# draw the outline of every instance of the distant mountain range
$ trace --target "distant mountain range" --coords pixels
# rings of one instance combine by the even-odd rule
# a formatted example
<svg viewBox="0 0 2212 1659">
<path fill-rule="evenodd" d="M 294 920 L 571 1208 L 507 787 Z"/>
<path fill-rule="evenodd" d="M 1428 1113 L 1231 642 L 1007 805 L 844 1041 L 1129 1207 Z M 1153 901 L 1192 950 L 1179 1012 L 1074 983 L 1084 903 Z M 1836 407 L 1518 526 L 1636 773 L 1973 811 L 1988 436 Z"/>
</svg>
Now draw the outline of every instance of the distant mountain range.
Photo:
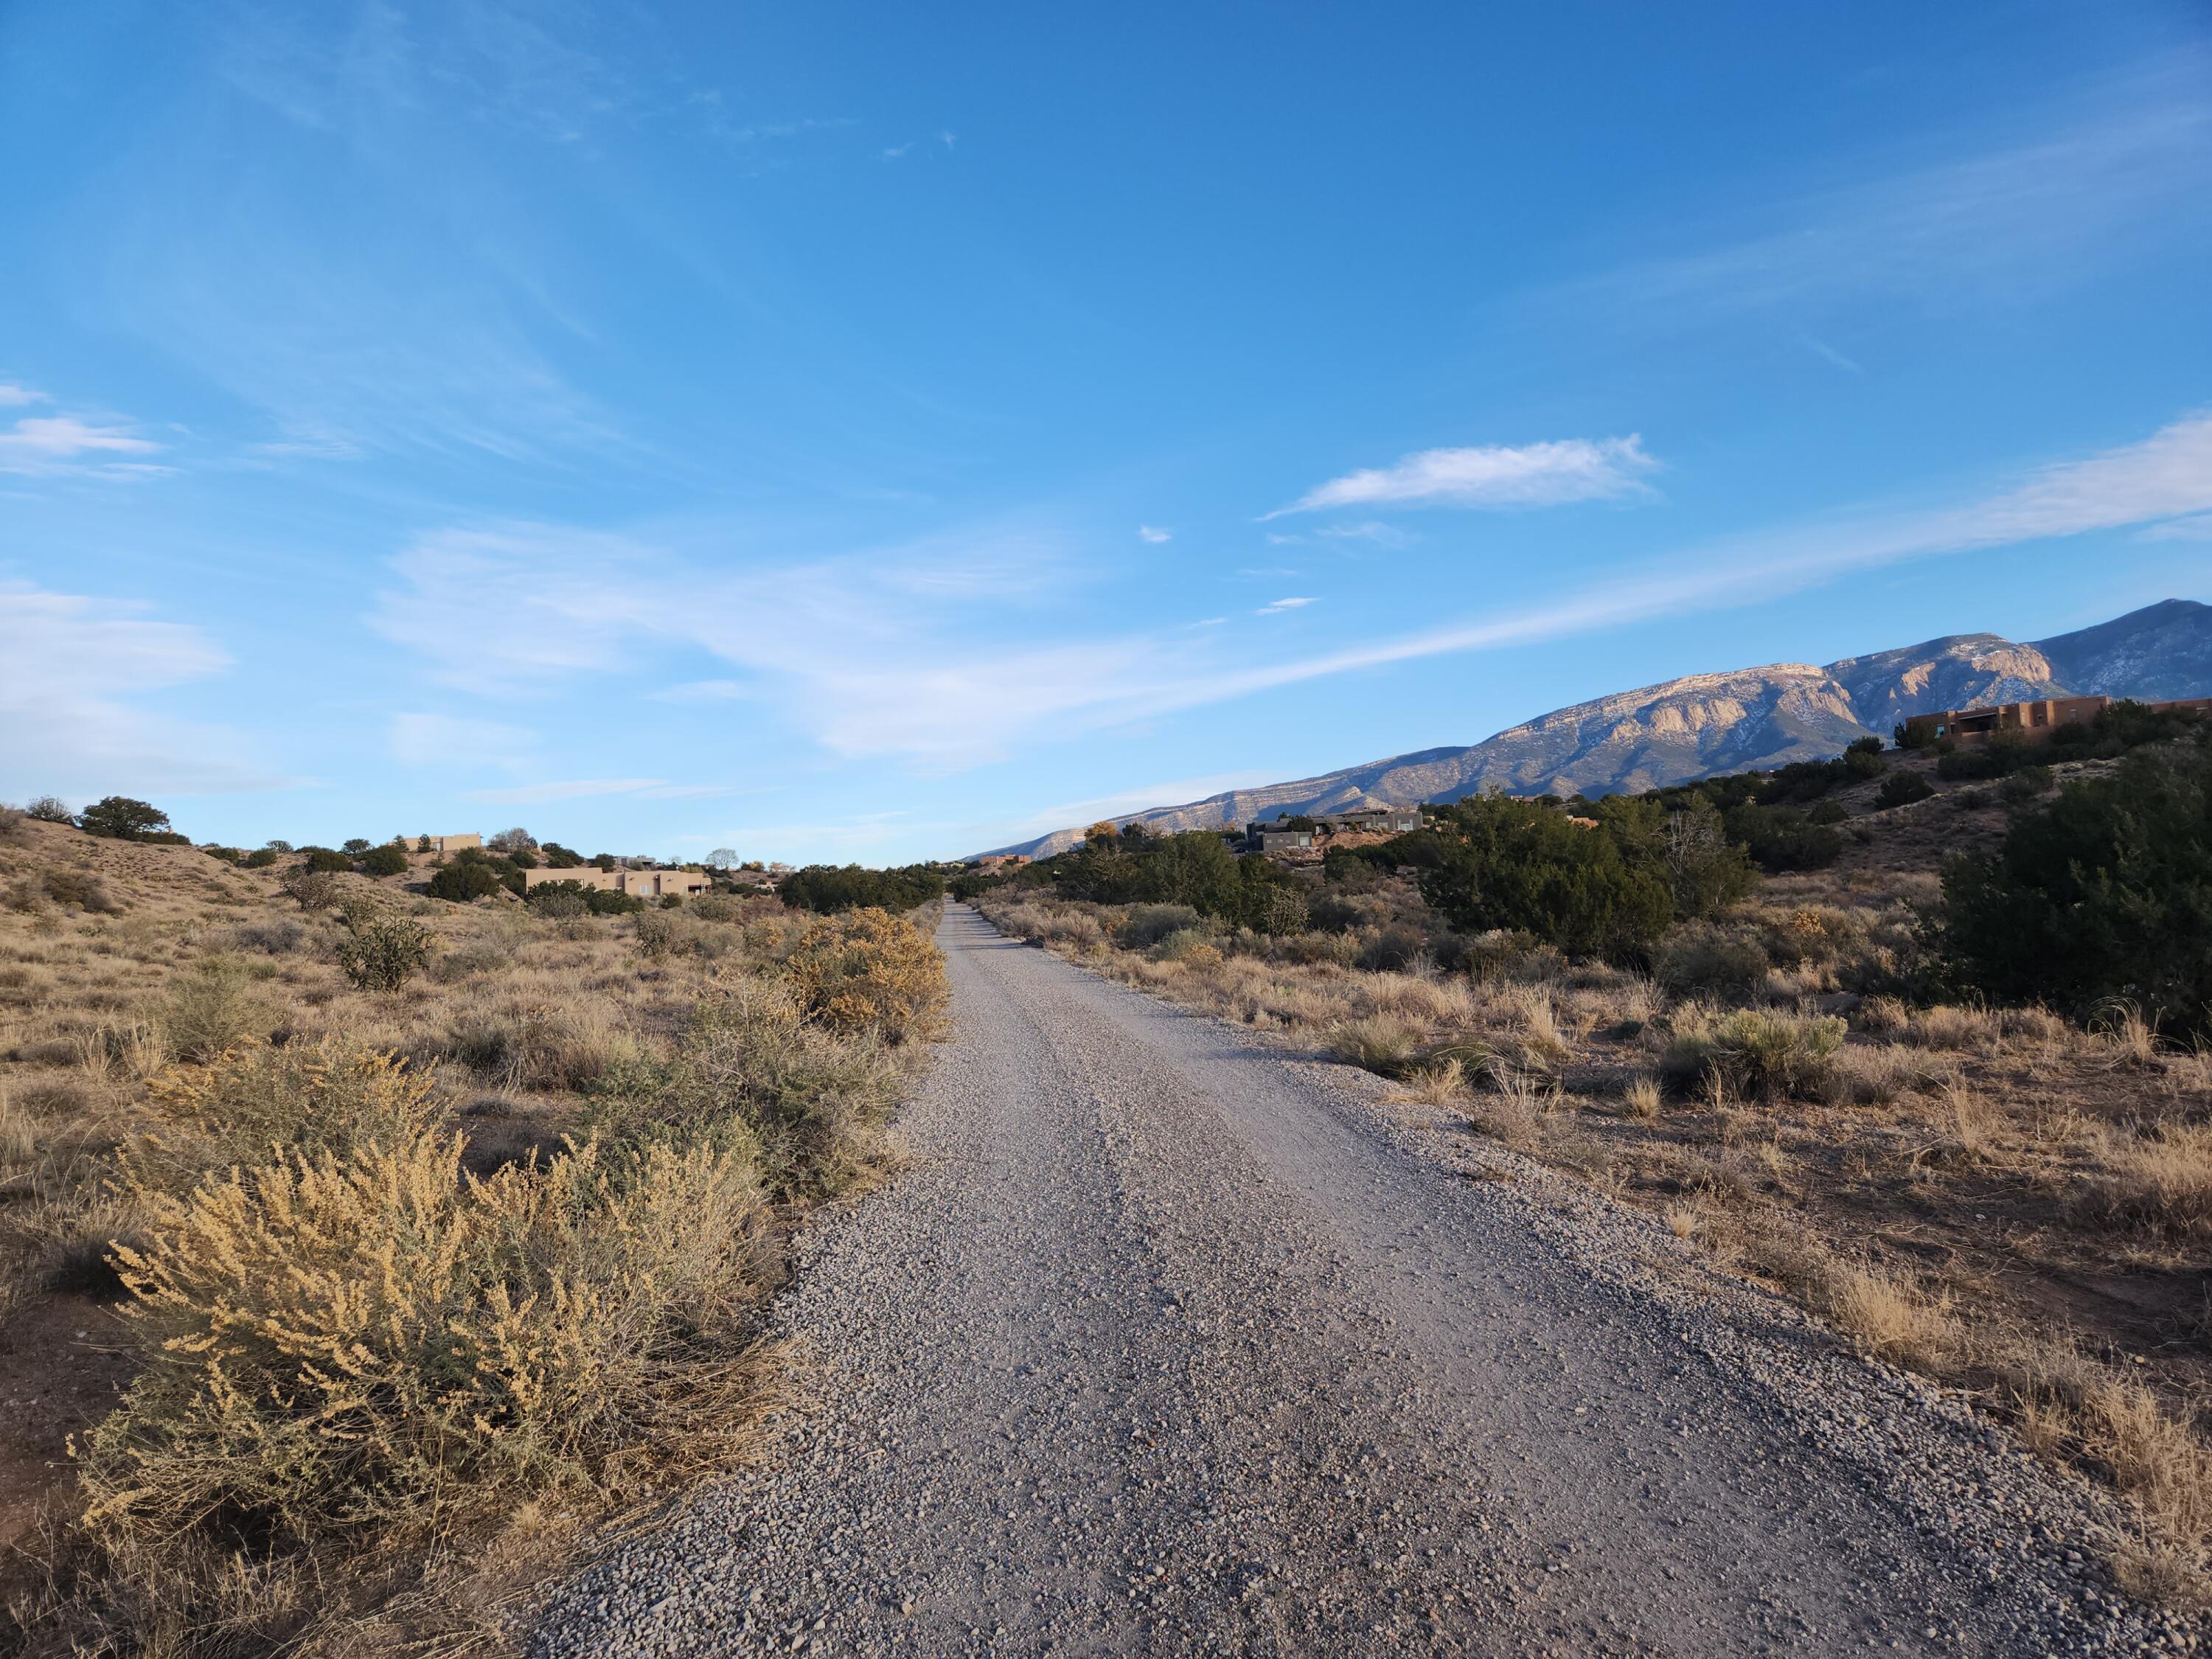
<svg viewBox="0 0 2212 1659">
<path fill-rule="evenodd" d="M 2212 695 L 2212 605 L 2171 599 L 2088 629 L 2027 644 L 1989 634 L 1959 635 L 1818 666 L 1789 664 L 1694 675 L 1559 709 L 1472 745 L 1427 749 L 1294 781 L 1223 793 L 1196 802 L 1121 816 L 1161 833 L 1222 828 L 1265 818 L 1375 805 L 1451 801 L 1498 786 L 1514 794 L 1634 792 L 1733 771 L 1835 756 L 1856 738 L 1889 733 L 1911 714 L 2055 696 L 2098 694 L 2156 700 Z M 1047 856 L 1076 843 L 1084 826 L 1073 826 L 999 850 Z"/>
</svg>

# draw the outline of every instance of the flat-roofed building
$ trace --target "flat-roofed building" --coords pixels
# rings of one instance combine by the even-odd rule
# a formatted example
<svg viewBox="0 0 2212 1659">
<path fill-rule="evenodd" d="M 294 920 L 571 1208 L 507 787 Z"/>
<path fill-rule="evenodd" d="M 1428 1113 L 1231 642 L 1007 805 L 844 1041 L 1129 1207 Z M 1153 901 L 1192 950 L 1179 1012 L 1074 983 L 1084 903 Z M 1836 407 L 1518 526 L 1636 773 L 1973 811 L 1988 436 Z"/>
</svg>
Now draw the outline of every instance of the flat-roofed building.
<svg viewBox="0 0 2212 1659">
<path fill-rule="evenodd" d="M 421 838 L 428 842 L 430 853 L 447 854 L 468 848 L 482 848 L 483 840 L 480 834 L 471 833 L 441 836 L 429 836 Z"/>
<path fill-rule="evenodd" d="M 1985 743 L 2000 737 L 2033 742 L 2060 727 L 2088 723 L 2112 705 L 2113 699 L 2101 695 L 2026 701 L 1918 714 L 1906 720 L 1907 733 L 1920 745 L 1946 740 L 1965 746 Z M 2204 714 L 2212 712 L 2212 697 L 2153 702 L 2145 706 L 2154 711 Z"/>
<path fill-rule="evenodd" d="M 523 872 L 526 890 L 551 884 L 569 881 L 596 890 L 616 891 L 642 899 L 655 899 L 672 895 L 688 898 L 706 891 L 712 886 L 711 878 L 704 872 L 678 869 L 627 869 L 603 870 L 592 864 L 564 869 L 538 867 Z"/>
</svg>

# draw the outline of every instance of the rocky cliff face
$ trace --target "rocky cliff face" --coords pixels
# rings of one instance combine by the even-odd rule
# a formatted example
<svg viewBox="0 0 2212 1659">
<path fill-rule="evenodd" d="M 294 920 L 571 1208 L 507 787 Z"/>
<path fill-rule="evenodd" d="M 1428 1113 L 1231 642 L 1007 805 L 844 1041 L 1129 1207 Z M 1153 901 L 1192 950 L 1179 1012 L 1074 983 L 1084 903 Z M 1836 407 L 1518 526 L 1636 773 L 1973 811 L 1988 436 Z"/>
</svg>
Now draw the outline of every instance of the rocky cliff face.
<svg viewBox="0 0 2212 1659">
<path fill-rule="evenodd" d="M 1950 636 L 1818 666 L 1785 664 L 1680 678 L 1562 708 L 1473 745 L 1425 750 L 1313 777 L 1127 816 L 1160 833 L 1224 828 L 1261 818 L 1373 805 L 1455 800 L 1495 786 L 1513 793 L 1631 793 L 1718 774 L 1833 756 L 1858 737 L 1885 737 L 1909 714 L 2081 692 L 2158 699 L 2212 695 L 2212 605 L 2172 599 L 2088 629 L 2027 645 L 1985 633 Z M 1045 857 L 1073 844 L 1081 831 L 1075 826 L 1007 849 Z"/>
</svg>

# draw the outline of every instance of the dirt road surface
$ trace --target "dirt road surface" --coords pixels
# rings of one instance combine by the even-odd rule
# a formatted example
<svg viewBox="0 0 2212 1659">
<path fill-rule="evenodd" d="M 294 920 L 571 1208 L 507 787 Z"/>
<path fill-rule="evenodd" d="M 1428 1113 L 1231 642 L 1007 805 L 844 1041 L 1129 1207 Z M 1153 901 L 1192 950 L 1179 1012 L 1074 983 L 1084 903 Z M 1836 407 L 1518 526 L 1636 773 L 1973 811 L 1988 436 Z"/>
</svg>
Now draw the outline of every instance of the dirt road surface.
<svg viewBox="0 0 2212 1659">
<path fill-rule="evenodd" d="M 782 1319 L 818 1364 L 818 1404 L 791 1419 L 774 1454 L 588 1571 L 556 1597 L 534 1639 L 546 1656 L 746 1652 L 1733 1654 L 2108 1652 L 2185 1647 L 2182 1632 L 2114 1595 L 2082 1540 L 2109 1513 L 1930 1389 L 1861 1362 L 1778 1302 L 1722 1285 L 1644 1217 L 1531 1202 L 1520 1181 L 1471 1180 L 1412 1148 L 1342 1077 L 1005 939 L 957 905 L 943 923 L 957 1030 L 904 1121 L 914 1162 L 890 1187 L 810 1227 Z"/>
</svg>

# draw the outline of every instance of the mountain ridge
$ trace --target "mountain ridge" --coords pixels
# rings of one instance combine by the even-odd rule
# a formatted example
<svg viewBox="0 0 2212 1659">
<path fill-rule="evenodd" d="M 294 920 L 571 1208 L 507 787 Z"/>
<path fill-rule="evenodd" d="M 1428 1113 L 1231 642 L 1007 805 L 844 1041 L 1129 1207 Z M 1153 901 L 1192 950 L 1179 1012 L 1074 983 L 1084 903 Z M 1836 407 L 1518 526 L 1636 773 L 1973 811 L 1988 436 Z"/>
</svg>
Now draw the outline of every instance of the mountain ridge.
<svg viewBox="0 0 2212 1659">
<path fill-rule="evenodd" d="M 1196 801 L 1116 816 L 1164 834 L 1225 827 L 1267 817 L 1460 799 L 1496 785 L 1512 793 L 1607 793 L 1642 790 L 1728 772 L 1832 757 L 1856 738 L 1888 735 L 1895 724 L 1913 713 L 2064 695 L 2133 695 L 2149 700 L 2212 695 L 2212 605 L 2176 598 L 2043 641 L 2020 642 L 1990 633 L 1955 634 L 1818 665 L 1794 663 L 1692 674 L 1557 708 L 1470 745 L 1431 747 L 1285 782 L 1224 792 Z M 1047 857 L 1078 842 L 1080 825 L 991 850 Z"/>
</svg>

